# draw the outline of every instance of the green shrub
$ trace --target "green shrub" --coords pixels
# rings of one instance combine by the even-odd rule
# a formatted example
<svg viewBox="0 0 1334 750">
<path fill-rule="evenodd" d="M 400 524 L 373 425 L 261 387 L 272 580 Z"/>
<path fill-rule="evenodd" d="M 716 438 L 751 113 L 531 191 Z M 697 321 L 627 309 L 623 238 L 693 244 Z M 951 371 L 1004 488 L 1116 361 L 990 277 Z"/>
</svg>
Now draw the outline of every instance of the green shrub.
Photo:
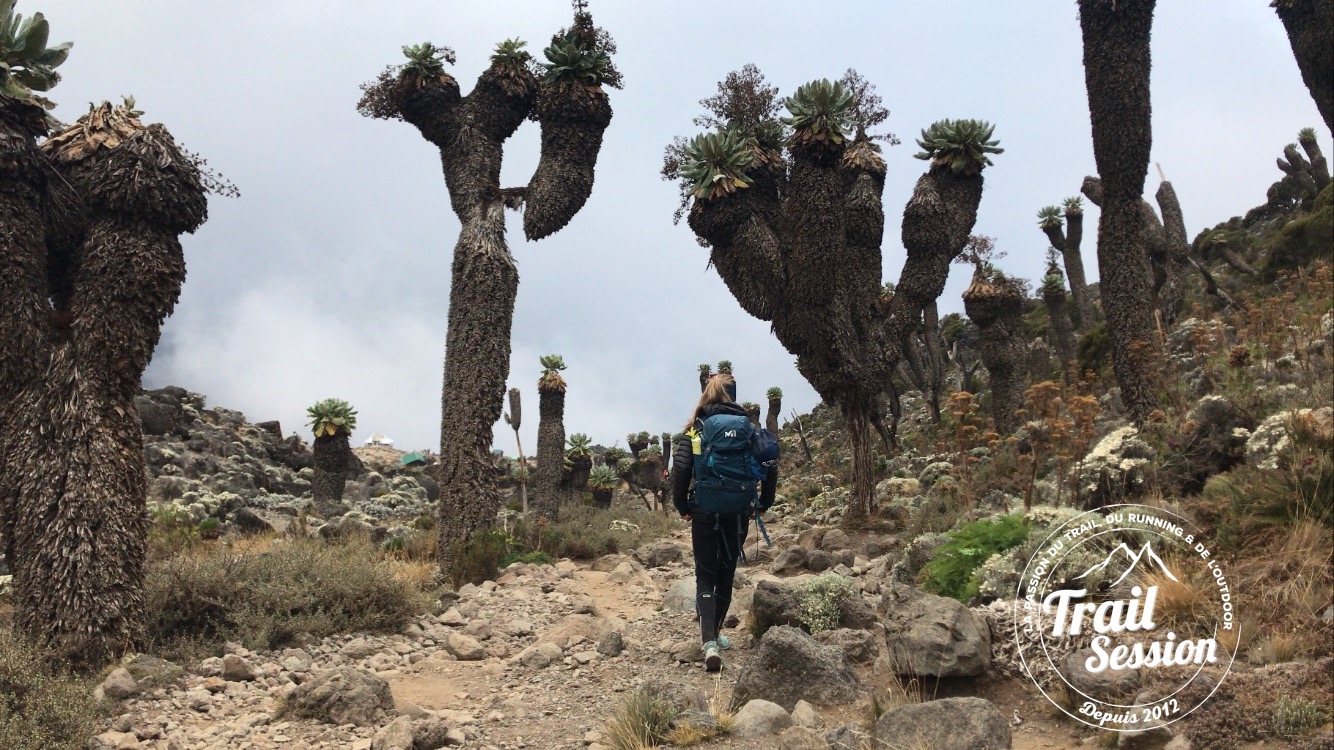
<svg viewBox="0 0 1334 750">
<path fill-rule="evenodd" d="M 611 554 L 630 551 L 649 541 L 665 536 L 677 523 L 675 517 L 633 508 L 602 509 L 588 506 L 562 507 L 559 521 L 543 528 L 540 540 L 533 539 L 530 546 L 547 553 L 556 559 L 565 558 L 588 560 Z"/>
<path fill-rule="evenodd" d="M 177 506 L 169 504 L 162 504 L 151 508 L 152 522 L 149 530 L 148 543 L 148 555 L 150 559 L 165 559 L 176 555 L 192 547 L 200 541 L 199 530 L 188 513 Z"/>
<path fill-rule="evenodd" d="M 1334 245 L 1334 185 L 1327 185 L 1316 198 L 1310 212 L 1292 219 L 1280 230 L 1270 243 L 1268 258 L 1262 270 L 1264 281 L 1273 282 L 1281 270 L 1303 267 L 1316 258 L 1328 258 L 1330 246 Z"/>
<path fill-rule="evenodd" d="M 827 573 L 802 582 L 798 593 L 799 615 L 802 622 L 812 634 L 838 628 L 842 610 L 846 601 L 857 594 L 850 579 L 836 573 Z"/>
<path fill-rule="evenodd" d="M 494 579 L 499 573 L 501 558 L 514 551 L 515 541 L 507 532 L 501 529 L 492 529 L 476 532 L 465 542 L 460 544 L 454 556 L 450 577 L 455 587 L 468 583 L 478 584 L 486 580 Z"/>
<path fill-rule="evenodd" d="M 430 531 L 435 529 L 437 523 L 436 519 L 433 515 L 423 514 L 414 519 L 411 525 L 415 529 L 423 531 Z"/>
<path fill-rule="evenodd" d="M 1077 364 L 1080 373 L 1091 371 L 1099 374 L 1111 365 L 1111 342 L 1104 323 L 1100 323 L 1086 331 L 1079 340 L 1077 346 Z"/>
<path fill-rule="evenodd" d="M 553 558 L 545 552 L 539 551 L 531 551 L 529 552 L 511 552 L 502 556 L 499 561 L 499 567 L 503 569 L 515 563 L 521 563 L 543 565 L 552 564 Z"/>
<path fill-rule="evenodd" d="M 236 640 L 253 649 L 271 649 L 290 644 L 299 632 L 319 637 L 358 630 L 396 632 L 427 606 L 423 596 L 408 583 L 395 578 L 392 568 L 380 561 L 377 548 L 366 539 L 353 538 L 334 546 L 315 540 L 285 540 L 266 550 L 217 548 L 201 554 L 159 562 L 150 567 L 146 583 L 146 632 L 151 635 L 150 651 L 170 655 L 213 646 L 225 640 Z"/>
<path fill-rule="evenodd" d="M 45 656 L 13 637 L 7 628 L 0 628 L 0 746 L 8 750 L 83 750 L 94 730 L 94 718 L 91 697 L 92 686 L 72 677 L 54 673 L 50 670 Z"/>
<path fill-rule="evenodd" d="M 979 567 L 994 555 L 1022 544 L 1028 538 L 1028 529 L 1020 514 L 973 522 L 948 533 L 949 540 L 935 551 L 933 558 L 927 563 L 922 572 L 924 589 L 968 604 L 978 593 L 978 583 L 975 574 Z"/>
</svg>

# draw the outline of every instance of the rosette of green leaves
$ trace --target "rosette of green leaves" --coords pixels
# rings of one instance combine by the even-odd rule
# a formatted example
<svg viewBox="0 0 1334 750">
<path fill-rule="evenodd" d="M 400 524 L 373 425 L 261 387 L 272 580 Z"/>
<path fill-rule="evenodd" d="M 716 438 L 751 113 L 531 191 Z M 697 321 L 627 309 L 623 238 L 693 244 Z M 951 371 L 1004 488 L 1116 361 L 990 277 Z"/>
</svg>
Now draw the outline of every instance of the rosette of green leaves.
<svg viewBox="0 0 1334 750">
<path fill-rule="evenodd" d="M 334 436 L 339 434 L 348 435 L 355 429 L 357 413 L 346 400 L 331 398 L 316 403 L 307 409 L 307 413 L 311 420 L 308 424 L 316 437 Z"/>
<path fill-rule="evenodd" d="M 928 129 L 922 131 L 921 138 L 916 142 L 923 151 L 916 154 L 916 158 L 932 161 L 933 166 L 948 167 L 953 173 L 976 174 L 992 163 L 988 155 L 1002 153 L 1004 149 L 998 148 L 999 141 L 991 138 L 995 127 L 986 121 L 966 119 L 962 120 L 942 120 L 932 124 Z"/>
<path fill-rule="evenodd" d="M 1055 205 L 1051 205 L 1041 208 L 1037 215 L 1038 223 L 1041 228 L 1058 227 L 1062 226 L 1063 220 L 1061 209 Z"/>
<path fill-rule="evenodd" d="M 619 486 L 621 479 L 616 470 L 610 466 L 604 465 L 601 465 L 591 468 L 588 479 L 588 485 L 591 489 L 598 490 L 611 490 Z"/>
<path fill-rule="evenodd" d="M 790 116 L 782 118 L 782 122 L 793 128 L 791 144 L 804 147 L 819 146 L 838 146 L 848 140 L 853 127 L 854 93 L 840 82 L 831 82 L 825 78 L 802 86 L 784 102 Z"/>
<path fill-rule="evenodd" d="M 20 14 L 14 12 L 15 0 L 0 0 L 0 94 L 14 99 L 35 102 L 49 109 L 55 105 L 41 97 L 33 95 L 35 91 L 48 91 L 59 82 L 61 76 L 54 70 L 67 59 L 72 41 L 47 48 L 49 36 L 49 23 L 39 12 L 26 19 Z"/>
<path fill-rule="evenodd" d="M 565 452 L 566 457 L 571 458 L 592 457 L 591 444 L 591 439 L 587 434 L 581 433 L 574 433 L 567 438 L 568 447 Z"/>
<path fill-rule="evenodd" d="M 597 86 L 601 84 L 610 66 L 610 58 L 604 50 L 588 48 L 571 33 L 549 45 L 543 53 L 548 62 L 542 64 L 546 71 L 544 80 L 548 83 L 580 83 Z"/>
<path fill-rule="evenodd" d="M 754 153 L 746 137 L 735 129 L 723 129 L 718 131 L 697 136 L 684 147 L 684 159 L 680 172 L 681 176 L 689 181 L 691 193 L 697 199 L 710 200 L 730 195 L 751 185 L 752 181 L 745 171 L 754 160 Z"/>
<path fill-rule="evenodd" d="M 404 65 L 404 69 L 414 71 L 425 77 L 431 77 L 444 75 L 444 63 L 454 64 L 455 56 L 453 50 L 447 47 L 438 47 L 428 41 L 417 45 L 406 45 L 402 47 L 403 54 L 408 58 L 408 62 Z"/>
</svg>

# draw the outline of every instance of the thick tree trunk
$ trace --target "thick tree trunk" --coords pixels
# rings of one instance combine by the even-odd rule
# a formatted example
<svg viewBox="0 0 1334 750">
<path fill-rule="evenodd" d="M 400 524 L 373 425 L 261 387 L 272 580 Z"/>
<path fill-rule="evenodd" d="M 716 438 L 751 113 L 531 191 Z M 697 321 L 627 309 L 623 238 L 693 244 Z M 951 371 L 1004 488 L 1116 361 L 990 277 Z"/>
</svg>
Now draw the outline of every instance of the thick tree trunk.
<svg viewBox="0 0 1334 750">
<path fill-rule="evenodd" d="M 539 516 L 555 521 L 558 517 L 561 492 L 560 487 L 563 468 L 565 433 L 563 422 L 565 395 L 563 390 L 539 390 L 539 416 L 537 453 L 538 463 L 535 474 L 535 500 L 533 506 Z"/>
<path fill-rule="evenodd" d="M 1067 227 L 1064 248 L 1057 248 L 1062 250 L 1063 263 L 1075 310 L 1071 318 L 1077 332 L 1082 332 L 1095 324 L 1097 316 L 1089 298 L 1087 283 L 1082 257 L 1083 213 L 1067 211 L 1065 215 Z"/>
<path fill-rule="evenodd" d="M 571 486 L 574 493 L 578 494 L 588 489 L 588 480 L 592 465 L 592 458 L 588 456 L 580 456 L 572 459 L 571 478 Z"/>
<path fill-rule="evenodd" d="M 505 241 L 504 206 L 498 201 L 480 201 L 465 216 L 453 261 L 442 401 L 441 450 L 438 480 L 440 487 L 440 521 L 439 556 L 441 571 L 450 576 L 455 559 L 476 532 L 493 527 L 501 502 L 491 458 L 492 426 L 500 419 L 509 369 L 511 328 L 518 283 L 517 269 Z"/>
<path fill-rule="evenodd" d="M 843 521 L 844 528 L 852 530 L 865 528 L 876 511 L 872 454 L 869 426 L 869 414 L 862 404 L 840 405 L 846 425 L 851 456 L 852 492 Z"/>
<path fill-rule="evenodd" d="M 312 479 L 312 498 L 316 512 L 326 519 L 347 512 L 347 507 L 342 501 L 347 475 L 347 468 L 351 451 L 348 435 L 342 433 L 333 436 L 323 435 L 315 438 L 312 448 L 314 469 L 314 475 Z"/>
<path fill-rule="evenodd" d="M 923 333 L 924 351 L 923 364 L 928 387 L 926 395 L 932 421 L 935 425 L 941 422 L 940 398 L 944 389 L 945 355 L 940 336 L 940 329 L 937 300 L 933 300 L 923 309 Z"/>
<path fill-rule="evenodd" d="M 592 489 L 592 495 L 593 501 L 595 506 L 602 509 L 610 509 L 612 504 L 613 489 Z"/>
<path fill-rule="evenodd" d="M 1023 360 L 1024 346 L 1022 312 L 1022 297 L 1017 291 L 975 281 L 963 295 L 966 312 L 980 329 L 980 354 L 989 374 L 991 411 L 998 433 L 1003 436 L 1011 434 L 1022 425 L 1021 413 L 1024 403 L 1024 392 L 1027 386 L 1026 370 Z"/>
<path fill-rule="evenodd" d="M 1085 77 L 1091 116 L 1095 160 L 1101 177 L 1103 196 L 1097 248 L 1102 304 L 1112 345 L 1113 365 L 1124 403 L 1134 421 L 1143 422 L 1157 406 L 1156 377 L 1157 346 L 1152 309 L 1149 262 L 1141 204 L 1151 145 L 1150 88 L 1150 36 L 1155 0 L 1079 0 L 1079 13 L 1084 49 Z"/>
<path fill-rule="evenodd" d="M 778 416 L 781 411 L 781 397 L 779 398 L 768 398 L 768 406 L 765 419 L 765 428 L 776 435 L 779 430 Z"/>
<path fill-rule="evenodd" d="M 1076 344 L 1073 327 L 1070 318 L 1064 290 L 1043 290 L 1043 298 L 1050 322 L 1052 346 L 1061 362 L 1068 380 L 1078 380 L 1078 374 L 1075 370 Z"/>
<path fill-rule="evenodd" d="M 1334 3 L 1329 0 L 1277 0 L 1273 4 L 1285 28 L 1304 83 L 1308 89 L 1326 125 L 1327 132 L 1334 132 L 1334 62 Z"/>
</svg>

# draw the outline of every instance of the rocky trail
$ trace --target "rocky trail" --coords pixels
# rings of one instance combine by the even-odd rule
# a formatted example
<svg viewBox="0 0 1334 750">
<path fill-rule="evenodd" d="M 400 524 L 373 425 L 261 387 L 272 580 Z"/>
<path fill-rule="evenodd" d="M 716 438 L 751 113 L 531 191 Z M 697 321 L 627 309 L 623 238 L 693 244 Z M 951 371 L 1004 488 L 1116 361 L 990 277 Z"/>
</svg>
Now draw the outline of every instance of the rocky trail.
<svg viewBox="0 0 1334 750">
<path fill-rule="evenodd" d="M 320 749 L 387 750 L 449 746 L 503 750 L 606 750 L 605 723 L 614 708 L 642 685 L 664 685 L 707 724 L 709 704 L 727 705 L 739 675 L 756 653 L 749 634 L 734 626 L 726 631 L 734 641 L 721 676 L 704 673 L 697 643 L 688 531 L 684 529 L 632 556 L 612 555 L 589 564 L 511 565 L 498 580 L 461 588 L 456 601 L 443 601 L 440 614 L 424 615 L 396 635 L 347 634 L 272 652 L 251 652 L 233 643 L 225 656 L 190 665 L 184 672 L 145 656 L 112 673 L 98 690 L 121 703 L 93 746 L 153 750 L 311 750 Z M 816 709 L 803 701 L 792 711 L 740 711 L 732 732 L 700 746 L 753 750 L 826 748 L 829 733 L 848 723 L 866 724 L 872 717 L 871 693 L 883 695 L 889 676 L 877 673 L 873 653 L 856 659 L 861 688 L 855 701 Z M 1012 724 L 1014 748 L 1065 748 L 1093 740 L 1054 720 L 1040 696 L 1014 679 L 970 680 L 968 690 L 938 686 L 936 698 L 950 690 L 986 694 Z M 774 579 L 771 551 L 739 569 L 734 612 L 748 609 L 758 582 Z M 866 571 L 868 562 L 858 556 L 853 575 Z M 883 651 L 883 636 L 873 651 Z"/>
</svg>

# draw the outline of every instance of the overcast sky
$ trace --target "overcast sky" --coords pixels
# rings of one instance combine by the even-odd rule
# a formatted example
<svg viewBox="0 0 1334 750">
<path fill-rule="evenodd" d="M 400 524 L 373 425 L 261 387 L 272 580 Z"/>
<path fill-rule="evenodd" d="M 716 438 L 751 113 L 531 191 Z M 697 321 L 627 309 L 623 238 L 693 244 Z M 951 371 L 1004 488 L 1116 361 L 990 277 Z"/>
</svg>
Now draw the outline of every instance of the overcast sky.
<svg viewBox="0 0 1334 750">
<path fill-rule="evenodd" d="M 76 42 L 56 90 L 57 117 L 72 122 L 91 102 L 133 93 L 147 121 L 159 121 L 242 190 L 241 199 L 211 198 L 209 222 L 185 240 L 188 280 L 145 379 L 146 388 L 173 384 L 206 394 L 210 405 L 241 409 L 252 422 L 273 419 L 307 437 L 305 407 L 328 396 L 346 398 L 360 411 L 354 444 L 381 431 L 405 448 L 438 448 L 442 371 L 451 254 L 457 235 L 436 152 L 406 123 L 363 119 L 355 110 L 360 84 L 401 59 L 400 46 L 426 40 L 457 50 L 456 77 L 468 92 L 497 41 L 518 36 L 538 53 L 571 17 L 566 0 L 399 0 L 381 5 L 330 0 L 121 0 L 20 0 L 18 11 L 46 13 L 54 41 Z M 535 244 L 524 241 L 519 217 L 511 214 L 508 237 L 520 271 L 509 382 L 524 392 L 524 448 L 536 448 L 538 355 L 559 352 L 567 363 L 566 432 L 588 432 L 597 443 L 624 445 L 626 432 L 678 430 L 698 396 L 696 365 L 732 359 L 743 400 L 762 401 L 767 386 L 783 387 L 785 413 L 807 411 L 819 400 L 764 324 L 743 313 L 685 227 L 671 225 L 676 189 L 657 177 L 663 148 L 675 135 L 694 135 L 690 121 L 725 73 L 755 62 L 784 96 L 812 78 L 836 78 L 853 66 L 878 87 L 903 145 L 886 150 L 884 278 L 896 280 L 904 256 L 898 230 L 904 205 L 926 164 L 913 158 L 918 131 L 941 118 L 990 119 L 1005 151 L 985 173 L 986 185 L 975 233 L 996 236 L 1005 271 L 1033 279 L 1041 276 L 1047 244 L 1034 222 L 1037 209 L 1072 195 L 1094 167 L 1075 3 L 1047 0 L 813 3 L 592 0 L 593 17 L 618 41 L 626 89 L 610 92 L 615 115 L 607 132 L 592 197 L 565 231 Z M 1322 123 L 1298 72 L 1281 24 L 1263 0 L 1177 0 L 1159 3 L 1153 36 L 1153 156 L 1176 186 L 1190 235 L 1263 202 L 1266 187 L 1280 175 L 1273 162 L 1301 128 Z M 527 123 L 507 145 L 503 184 L 524 185 L 537 161 L 538 127 Z M 960 310 L 968 269 L 956 265 L 941 301 L 942 312 Z M 1084 254 L 1091 281 L 1096 274 L 1096 209 L 1090 208 Z M 501 420 L 494 445 L 513 454 L 514 436 Z M 1152 194 L 1158 181 L 1152 168 L 1145 192 Z"/>
</svg>

